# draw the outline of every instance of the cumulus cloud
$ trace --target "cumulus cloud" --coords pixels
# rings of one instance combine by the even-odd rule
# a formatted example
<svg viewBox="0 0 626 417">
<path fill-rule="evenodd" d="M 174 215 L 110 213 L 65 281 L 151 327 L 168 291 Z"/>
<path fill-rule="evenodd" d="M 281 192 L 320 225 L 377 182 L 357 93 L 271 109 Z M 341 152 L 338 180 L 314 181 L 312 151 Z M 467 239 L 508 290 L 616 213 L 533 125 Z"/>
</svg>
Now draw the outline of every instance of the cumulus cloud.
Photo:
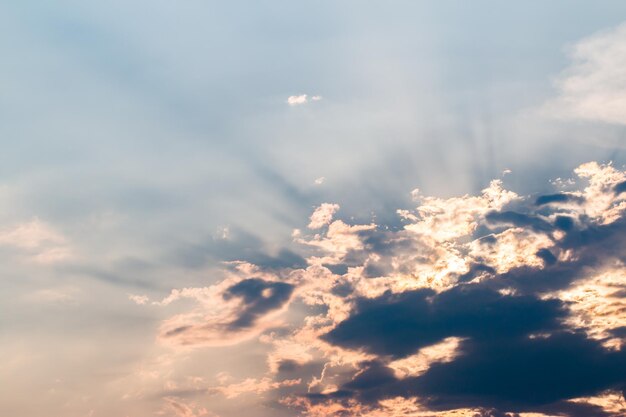
<svg viewBox="0 0 626 417">
<path fill-rule="evenodd" d="M 622 125 L 626 123 L 626 74 L 623 69 L 626 65 L 626 23 L 612 30 L 604 31 L 582 40 L 573 46 L 570 51 L 572 62 L 569 68 L 564 71 L 557 81 L 559 95 L 545 105 L 544 109 L 547 113 L 557 117 L 610 123 Z"/>
<path fill-rule="evenodd" d="M 188 298 L 196 308 L 165 320 L 158 338 L 169 345 L 197 347 L 233 344 L 256 337 L 265 345 L 267 374 L 220 384 L 215 390 L 232 399 L 246 392 L 273 395 L 282 405 L 299 409 L 303 415 L 380 416 L 479 416 L 520 415 L 611 416 L 618 407 L 614 399 L 626 388 L 626 318 L 624 311 L 626 263 L 626 173 L 609 164 L 590 162 L 575 168 L 573 178 L 556 182 L 568 186 L 548 194 L 523 197 L 505 188 L 501 180 L 494 180 L 480 194 L 448 198 L 431 197 L 416 193 L 416 208 L 397 211 L 404 227 L 391 229 L 372 224 L 351 224 L 332 218 L 340 206 L 326 202 L 311 214 L 309 230 L 294 234 L 294 240 L 306 254 L 306 263 L 297 267 L 270 268 L 243 263 L 236 264 L 237 272 L 211 287 L 175 290 L 156 304 L 166 307 Z"/>
</svg>

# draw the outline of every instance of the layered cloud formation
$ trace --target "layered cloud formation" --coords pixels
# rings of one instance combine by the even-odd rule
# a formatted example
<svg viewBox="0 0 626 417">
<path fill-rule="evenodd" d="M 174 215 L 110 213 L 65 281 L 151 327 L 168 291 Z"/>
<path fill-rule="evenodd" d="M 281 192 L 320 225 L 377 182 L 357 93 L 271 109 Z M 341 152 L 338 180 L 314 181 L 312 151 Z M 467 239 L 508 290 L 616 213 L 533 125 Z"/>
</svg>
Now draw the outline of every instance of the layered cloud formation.
<svg viewBox="0 0 626 417">
<path fill-rule="evenodd" d="M 244 262 L 230 263 L 227 279 L 210 287 L 176 290 L 155 305 L 167 306 L 184 297 L 196 300 L 195 310 L 173 316 L 162 324 L 159 341 L 177 350 L 234 344 L 255 339 L 267 348 L 266 373 L 237 382 L 221 379 L 210 390 L 231 399 L 249 391 L 271 396 L 274 407 L 293 409 L 305 416 L 617 416 L 626 412 L 622 397 L 626 389 L 626 286 L 624 265 L 626 250 L 626 173 L 609 164 L 587 163 L 576 168 L 574 179 L 555 182 L 552 194 L 522 196 L 505 189 L 501 180 L 495 180 L 478 195 L 449 198 L 427 197 L 415 192 L 416 209 L 397 211 L 404 225 L 390 228 L 375 224 L 350 224 L 335 218 L 340 206 L 324 202 L 311 214 L 308 232 L 294 231 L 294 242 L 307 256 L 306 268 L 263 267 Z"/>
</svg>

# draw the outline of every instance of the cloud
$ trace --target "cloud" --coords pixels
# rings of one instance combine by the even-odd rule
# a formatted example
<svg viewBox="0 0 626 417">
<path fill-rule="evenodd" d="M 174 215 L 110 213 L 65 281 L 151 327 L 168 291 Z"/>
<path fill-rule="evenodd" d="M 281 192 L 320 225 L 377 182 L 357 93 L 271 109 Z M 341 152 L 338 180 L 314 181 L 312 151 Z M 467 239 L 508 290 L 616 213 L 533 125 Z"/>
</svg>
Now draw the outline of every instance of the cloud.
<svg viewBox="0 0 626 417">
<path fill-rule="evenodd" d="M 148 303 L 150 298 L 145 295 L 134 295 L 130 294 L 128 297 L 129 299 L 138 305 L 144 305 Z"/>
<path fill-rule="evenodd" d="M 24 298 L 28 301 L 36 303 L 65 304 L 75 303 L 78 296 L 81 292 L 77 287 L 62 287 L 58 288 L 40 289 L 26 295 Z"/>
<path fill-rule="evenodd" d="M 414 377 L 422 374 L 435 363 L 441 363 L 452 362 L 460 353 L 459 349 L 463 339 L 458 337 L 449 337 L 435 344 L 421 348 L 416 354 L 390 362 L 388 365 L 394 372 L 396 379 L 402 379 L 408 377 Z"/>
<path fill-rule="evenodd" d="M 36 262 L 46 264 L 60 262 L 72 258 L 74 254 L 65 237 L 50 225 L 38 219 L 34 219 L 28 222 L 18 224 L 0 231 L 0 246 L 11 247 L 17 249 L 19 253 Z"/>
<path fill-rule="evenodd" d="M 269 282 L 256 278 L 249 278 L 229 287 L 223 295 L 224 300 L 237 299 L 241 299 L 243 306 L 236 319 L 230 323 L 229 327 L 234 329 L 241 328 L 246 328 L 252 326 L 258 318 L 263 316 L 267 313 L 280 307 L 288 301 L 293 291 L 293 285 L 282 282 Z"/>
<path fill-rule="evenodd" d="M 308 102 L 308 97 L 306 94 L 290 96 L 288 96 L 287 103 L 291 106 L 299 105 L 304 104 Z"/>
<path fill-rule="evenodd" d="M 569 399 L 600 392 L 610 388 L 619 389 L 623 384 L 626 365 L 624 352 L 608 352 L 598 344 L 577 333 L 559 332 L 546 337 L 528 338 L 509 338 L 499 339 L 497 332 L 494 338 L 477 339 L 465 343 L 462 354 L 455 361 L 434 365 L 422 376 L 408 384 L 395 388 L 401 391 L 405 389 L 416 394 L 430 397 L 433 402 L 445 402 L 448 409 L 451 405 L 493 407 L 510 411 L 526 411 Z"/>
<path fill-rule="evenodd" d="M 322 96 L 316 95 L 310 97 L 306 94 L 300 94 L 302 95 L 297 95 L 289 96 L 287 100 L 287 103 L 291 106 L 293 106 L 305 104 L 309 102 L 310 101 L 318 101 L 322 100 Z"/>
<path fill-rule="evenodd" d="M 569 198 L 539 197 L 540 205 L 512 195 L 495 208 L 491 198 L 466 197 L 444 200 L 425 198 L 429 205 L 418 207 L 417 213 L 405 212 L 400 213 L 409 223 L 404 230 L 417 231 L 423 244 L 448 242 L 447 250 L 463 260 L 460 276 L 448 269 L 448 285 L 441 287 L 426 281 L 421 288 L 387 286 L 387 292 L 366 292 L 355 298 L 349 317 L 339 322 L 321 338 L 332 344 L 354 351 L 365 350 L 378 358 L 357 365 L 358 371 L 332 391 L 310 396 L 314 404 L 351 400 L 382 410 L 380 402 L 393 398 L 416 398 L 429 410 L 503 410 L 509 412 L 564 413 L 568 415 L 611 415 L 596 404 L 572 400 L 610 390 L 622 390 L 625 385 L 626 357 L 621 341 L 626 322 L 622 312 L 625 293 L 620 283 L 623 272 L 624 199 L 613 191 L 623 180 L 624 173 L 607 164 L 587 163 L 574 170 L 580 180 L 588 182 L 582 191 L 572 191 Z M 390 256 L 398 263 L 404 263 L 402 246 L 364 245 L 362 249 L 379 260 Z M 450 338 L 457 341 L 453 353 L 424 360 L 427 346 L 435 346 Z M 391 269 L 380 278 L 392 284 Z M 435 233 L 444 224 L 447 234 Z M 445 256 L 446 251 L 435 252 L 437 257 Z M 504 190 L 490 195 L 508 195 Z M 390 241 L 389 235 L 378 243 Z M 403 231 L 391 233 L 401 237 Z"/>
<path fill-rule="evenodd" d="M 626 65 L 626 24 L 622 24 L 614 29 L 598 33 L 582 40 L 572 47 L 570 53 L 572 61 L 571 65 L 562 73 L 557 82 L 559 95 L 544 106 L 544 111 L 550 115 L 562 118 L 602 122 L 621 125 L 626 124 L 626 73 L 622 70 Z"/>
<path fill-rule="evenodd" d="M 574 284 L 566 289 L 547 295 L 562 300 L 568 304 L 569 314 L 566 322 L 569 327 L 584 330 L 590 338 L 600 341 L 605 347 L 621 350 L 624 343 L 624 335 L 620 330 L 625 328 L 626 322 L 626 269 L 620 265 L 616 267 L 610 267 L 605 271 Z"/>
<path fill-rule="evenodd" d="M 494 210 L 498 210 L 505 205 L 519 198 L 514 192 L 504 190 L 500 180 L 493 180 L 488 187 L 483 190 L 480 196 L 467 196 L 444 199 L 433 197 L 423 197 L 417 210 L 417 217 L 407 217 L 419 220 L 406 226 L 406 230 L 412 231 L 439 242 L 450 241 L 470 234 L 476 230 L 480 217 Z"/>
<path fill-rule="evenodd" d="M 171 397 L 167 397 L 163 400 L 165 404 L 164 411 L 160 412 L 165 415 L 165 413 L 179 417 L 218 417 L 216 414 L 210 413 L 207 409 L 196 404 L 190 404 L 179 398 Z"/>
<path fill-rule="evenodd" d="M 554 203 L 558 203 L 560 204 L 570 202 L 580 202 L 582 201 L 580 197 L 566 193 L 555 193 L 557 194 L 544 195 L 540 196 L 535 200 L 535 204 L 539 206 L 540 205 L 544 205 Z"/>
<path fill-rule="evenodd" d="M 227 398 L 230 399 L 238 397 L 241 395 L 251 393 L 259 395 L 269 391 L 278 389 L 282 387 L 290 387 L 300 385 L 302 381 L 299 379 L 275 381 L 270 378 L 266 377 L 260 379 L 254 378 L 248 378 L 240 382 L 232 383 L 227 383 L 229 378 L 225 374 L 220 377 L 224 383 L 223 385 L 209 389 L 210 392 L 219 392 Z"/>
<path fill-rule="evenodd" d="M 181 290 L 173 290 L 171 294 L 156 304 L 165 306 L 184 298 L 196 300 L 198 306 L 190 312 L 176 315 L 164 321 L 160 329 L 159 340 L 163 343 L 171 346 L 188 347 L 211 346 L 228 346 L 256 336 L 266 329 L 280 324 L 275 318 L 289 302 L 293 291 L 293 285 L 286 282 L 270 281 L 259 278 L 249 278 L 241 279 L 233 277 L 211 287 L 199 288 L 188 288 Z"/>
<path fill-rule="evenodd" d="M 300 409 L 304 415 L 381 416 L 486 416 L 527 415 L 610 416 L 616 404 L 605 399 L 626 388 L 626 352 L 623 348 L 626 329 L 624 276 L 626 257 L 626 194 L 619 191 L 626 180 L 626 173 L 609 164 L 590 162 L 575 168 L 573 178 L 566 181 L 568 189 L 526 198 L 506 189 L 500 180 L 494 180 L 480 194 L 446 198 L 417 195 L 415 208 L 397 211 L 402 224 L 393 228 L 372 224 L 352 224 L 332 218 L 339 208 L 338 204 L 322 203 L 311 216 L 309 230 L 293 234 L 304 261 L 299 267 L 233 263 L 235 271 L 221 282 L 208 287 L 175 290 L 156 304 L 164 307 L 189 298 L 197 307 L 163 321 L 158 339 L 175 347 L 229 346 L 256 337 L 265 345 L 267 374 L 218 385 L 217 391 L 233 398 L 245 392 L 267 393 L 285 406 Z"/>
<path fill-rule="evenodd" d="M 332 220 L 334 213 L 340 209 L 338 204 L 324 203 L 317 208 L 316 208 L 314 212 L 310 218 L 310 222 L 308 226 L 311 229 L 318 229 L 324 226 L 329 224 Z"/>
<path fill-rule="evenodd" d="M 564 306 L 556 300 L 541 300 L 528 296 L 507 296 L 475 284 L 458 286 L 438 294 L 431 290 L 418 290 L 396 294 L 388 294 L 372 299 L 359 299 L 354 313 L 346 320 L 342 322 L 324 337 L 328 342 L 352 349 L 363 349 L 379 355 L 389 355 L 395 358 L 402 358 L 424 347 L 440 342 L 449 337 L 480 337 L 492 334 L 502 337 L 506 336 L 551 331 L 558 327 L 558 319 L 565 316 Z"/>
</svg>

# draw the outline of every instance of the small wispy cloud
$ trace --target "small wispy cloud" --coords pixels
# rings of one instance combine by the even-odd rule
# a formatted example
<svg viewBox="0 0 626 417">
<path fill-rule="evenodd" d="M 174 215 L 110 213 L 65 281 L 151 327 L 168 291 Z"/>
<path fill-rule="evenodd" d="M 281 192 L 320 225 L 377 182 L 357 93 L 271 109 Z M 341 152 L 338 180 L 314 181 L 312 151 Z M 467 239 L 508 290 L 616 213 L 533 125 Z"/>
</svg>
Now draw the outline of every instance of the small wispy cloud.
<svg viewBox="0 0 626 417">
<path fill-rule="evenodd" d="M 144 305 L 148 303 L 150 298 L 145 295 L 136 295 L 130 294 L 128 297 L 129 299 L 138 305 Z"/>
<path fill-rule="evenodd" d="M 162 400 L 165 402 L 165 409 L 160 414 L 166 414 L 178 417 L 200 417 L 204 416 L 209 417 L 218 417 L 214 414 L 209 412 L 206 408 L 199 406 L 195 403 L 187 403 L 182 399 L 174 397 L 167 397 Z"/>
<path fill-rule="evenodd" d="M 25 295 L 24 299 L 30 302 L 36 303 L 55 304 L 66 304 L 75 303 L 77 300 L 77 296 L 81 291 L 75 287 L 63 287 L 61 288 L 52 288 L 40 289 L 26 295 Z"/>
<path fill-rule="evenodd" d="M 38 263 L 51 263 L 63 261 L 73 256 L 73 252 L 68 243 L 67 239 L 50 225 L 36 218 L 30 221 L 18 224 L 0 231 L 0 247 L 10 247 L 14 248 L 27 257 Z"/>
<path fill-rule="evenodd" d="M 218 375 L 219 379 L 225 384 L 209 389 L 209 392 L 215 392 L 220 393 L 229 399 L 235 398 L 241 395 L 252 393 L 257 395 L 257 396 L 269 391 L 284 387 L 295 386 L 301 384 L 302 380 L 300 379 L 291 379 L 280 381 L 276 381 L 268 377 L 258 379 L 256 378 L 247 378 L 241 382 L 227 383 L 231 377 L 226 374 Z"/>
<path fill-rule="evenodd" d="M 297 95 L 289 96 L 287 100 L 287 104 L 291 106 L 293 106 L 305 104 L 309 102 L 310 101 L 318 101 L 322 100 L 322 97 L 318 95 L 310 96 L 310 97 L 306 94 L 300 94 L 302 95 Z"/>
</svg>

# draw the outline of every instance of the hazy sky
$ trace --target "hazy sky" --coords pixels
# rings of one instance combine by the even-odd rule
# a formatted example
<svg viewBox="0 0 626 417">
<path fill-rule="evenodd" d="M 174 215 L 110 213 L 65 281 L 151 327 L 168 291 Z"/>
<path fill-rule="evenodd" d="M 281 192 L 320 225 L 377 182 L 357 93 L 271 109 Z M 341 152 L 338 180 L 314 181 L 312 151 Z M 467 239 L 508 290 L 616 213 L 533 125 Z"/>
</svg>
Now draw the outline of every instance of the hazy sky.
<svg viewBox="0 0 626 417">
<path fill-rule="evenodd" d="M 626 329 L 624 242 L 626 97 L 626 6 L 623 1 L 422 1 L 85 1 L 0 0 L 0 384 L 0 414 L 15 417 L 143 417 L 500 416 L 510 412 L 526 416 L 616 416 L 625 414 L 626 358 L 621 348 Z"/>
</svg>

